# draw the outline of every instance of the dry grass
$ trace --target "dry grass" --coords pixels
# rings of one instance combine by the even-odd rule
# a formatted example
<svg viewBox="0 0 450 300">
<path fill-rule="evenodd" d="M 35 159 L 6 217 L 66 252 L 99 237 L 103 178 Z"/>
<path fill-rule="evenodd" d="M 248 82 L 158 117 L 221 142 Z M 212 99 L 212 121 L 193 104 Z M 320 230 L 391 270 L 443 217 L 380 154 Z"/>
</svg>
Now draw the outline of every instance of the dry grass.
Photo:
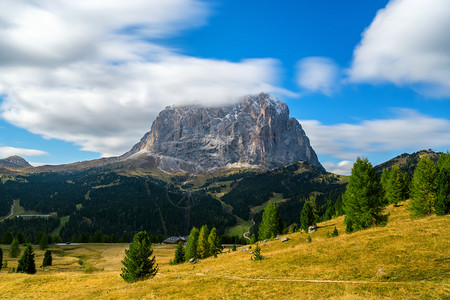
<svg viewBox="0 0 450 300">
<path fill-rule="evenodd" d="M 40 269 L 36 275 L 12 274 L 2 271 L 0 275 L 0 298 L 41 299 L 45 298 L 70 299 L 98 298 L 105 299 L 170 299 L 174 298 L 225 299 L 243 298 L 308 299 L 326 298 L 343 299 L 425 299 L 445 299 L 450 297 L 450 216 L 442 217 L 434 216 L 417 220 L 410 220 L 404 206 L 388 208 L 390 218 L 387 227 L 377 227 L 347 235 L 344 231 L 343 217 L 319 224 L 319 230 L 312 234 L 312 243 L 306 243 L 306 234 L 297 233 L 286 235 L 290 240 L 285 243 L 275 240 L 262 244 L 262 253 L 266 260 L 255 262 L 250 260 L 250 251 L 224 253 L 217 258 L 206 259 L 195 265 L 189 263 L 171 267 L 168 263 L 173 257 L 175 245 L 154 246 L 160 270 L 156 278 L 132 284 L 125 283 L 119 275 L 126 244 L 92 244 L 54 248 L 54 265 L 47 270 Z M 77 261 L 81 258 L 95 270 L 92 274 L 83 274 Z M 327 238 L 327 231 L 332 232 L 335 225 L 341 234 L 334 238 Z M 43 251 L 36 250 L 36 262 L 42 262 Z M 17 260 L 8 259 L 8 267 L 14 267 Z M 387 273 L 381 277 L 376 274 L 380 268 Z M 3 247 L 5 254 L 8 247 Z"/>
</svg>

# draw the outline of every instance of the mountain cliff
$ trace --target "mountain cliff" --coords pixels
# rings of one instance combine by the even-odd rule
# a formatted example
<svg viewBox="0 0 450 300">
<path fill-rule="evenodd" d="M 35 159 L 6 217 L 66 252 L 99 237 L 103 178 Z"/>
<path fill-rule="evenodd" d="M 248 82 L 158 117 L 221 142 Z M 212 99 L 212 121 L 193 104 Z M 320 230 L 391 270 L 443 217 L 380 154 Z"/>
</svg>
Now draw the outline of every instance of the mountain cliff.
<svg viewBox="0 0 450 300">
<path fill-rule="evenodd" d="M 262 93 L 243 98 L 239 103 L 222 107 L 206 107 L 194 105 L 182 106 L 170 106 L 161 111 L 152 125 L 151 130 L 122 158 L 136 158 L 142 156 L 149 156 L 154 157 L 156 165 L 163 170 L 179 170 L 191 172 L 202 172 L 223 167 L 239 167 L 271 169 L 290 164 L 299 161 L 305 161 L 317 166 L 321 167 L 316 155 L 310 144 L 309 140 L 298 121 L 294 118 L 289 118 L 289 110 L 287 105 L 269 94 Z"/>
</svg>

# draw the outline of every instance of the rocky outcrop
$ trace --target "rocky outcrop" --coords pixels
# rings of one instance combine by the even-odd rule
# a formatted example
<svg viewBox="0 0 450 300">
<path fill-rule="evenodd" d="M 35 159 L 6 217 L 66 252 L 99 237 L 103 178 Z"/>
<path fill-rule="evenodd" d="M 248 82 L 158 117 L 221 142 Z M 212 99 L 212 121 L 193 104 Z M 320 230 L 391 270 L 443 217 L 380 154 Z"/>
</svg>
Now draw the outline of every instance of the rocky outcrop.
<svg viewBox="0 0 450 300">
<path fill-rule="evenodd" d="M 159 168 L 167 170 L 180 170 L 192 172 L 201 172 L 223 167 L 250 167 L 268 169 L 272 169 L 300 161 L 305 161 L 315 165 L 320 166 L 317 156 L 310 145 L 309 140 L 298 121 L 293 118 L 289 118 L 289 110 L 287 105 L 269 94 L 262 93 L 254 96 L 248 96 L 238 103 L 223 107 L 206 107 L 193 105 L 185 106 L 173 106 L 167 107 L 161 112 L 153 123 L 150 131 L 127 153 L 122 157 L 127 158 L 134 158 L 144 155 L 154 156 Z"/>
</svg>

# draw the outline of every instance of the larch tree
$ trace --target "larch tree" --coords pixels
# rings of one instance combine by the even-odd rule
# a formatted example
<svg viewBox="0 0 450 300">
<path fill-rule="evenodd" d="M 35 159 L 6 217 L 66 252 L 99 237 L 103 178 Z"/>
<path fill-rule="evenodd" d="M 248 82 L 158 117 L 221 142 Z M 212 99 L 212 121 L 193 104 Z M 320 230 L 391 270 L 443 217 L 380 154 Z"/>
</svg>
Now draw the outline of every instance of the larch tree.
<svg viewBox="0 0 450 300">
<path fill-rule="evenodd" d="M 197 257 L 203 259 L 203 258 L 207 258 L 210 254 L 210 246 L 208 242 L 209 230 L 207 226 L 208 225 L 203 225 L 200 230 L 197 247 Z"/>
<path fill-rule="evenodd" d="M 273 238 L 282 232 L 283 228 L 283 224 L 279 210 L 276 205 L 269 202 L 264 211 L 261 222 L 259 226 L 258 236 L 260 240 Z"/>
<path fill-rule="evenodd" d="M 20 254 L 19 242 L 18 242 L 17 238 L 14 238 L 10 245 L 9 252 L 9 256 L 12 258 L 17 258 Z"/>
<path fill-rule="evenodd" d="M 435 204 L 437 197 L 437 180 L 438 168 L 432 160 L 428 157 L 423 157 L 416 166 L 411 184 L 411 199 L 409 209 L 411 218 L 417 218 L 429 215 L 433 213 Z"/>
<path fill-rule="evenodd" d="M 193 258 L 193 259 L 197 259 L 197 247 L 199 234 L 199 230 L 195 227 L 193 227 L 190 232 L 190 233 L 185 251 L 185 260 L 188 261 Z"/>
<path fill-rule="evenodd" d="M 141 231 L 134 236 L 132 241 L 129 246 L 129 249 L 124 251 L 126 255 L 122 263 L 124 266 L 120 275 L 126 282 L 131 283 L 142 280 L 145 280 L 154 276 L 155 276 L 158 270 L 158 266 L 154 255 L 151 259 L 151 255 L 154 253 L 151 247 L 151 242 L 149 236 L 146 231 Z"/>
<path fill-rule="evenodd" d="M 363 229 L 379 223 L 385 218 L 382 214 L 383 204 L 383 192 L 378 175 L 372 165 L 367 158 L 357 158 L 352 170 L 348 185 L 343 196 L 343 202 L 345 214 L 346 232 L 350 233 L 354 231 Z"/>
<path fill-rule="evenodd" d="M 210 254 L 210 255 L 216 257 L 222 250 L 220 239 L 220 237 L 217 232 L 217 230 L 214 226 L 209 234 L 208 239 Z"/>
</svg>

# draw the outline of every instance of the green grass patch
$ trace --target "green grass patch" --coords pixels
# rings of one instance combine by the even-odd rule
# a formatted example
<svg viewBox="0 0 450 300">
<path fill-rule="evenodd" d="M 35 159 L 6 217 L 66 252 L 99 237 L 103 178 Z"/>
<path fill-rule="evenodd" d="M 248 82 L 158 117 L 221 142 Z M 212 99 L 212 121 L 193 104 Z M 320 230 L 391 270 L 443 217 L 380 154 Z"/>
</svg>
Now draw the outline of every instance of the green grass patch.
<svg viewBox="0 0 450 300">
<path fill-rule="evenodd" d="M 289 199 L 284 199 L 281 193 L 274 193 L 274 196 L 270 199 L 264 203 L 258 206 L 253 207 L 251 210 L 252 212 L 257 213 L 258 213 L 264 210 L 268 204 L 270 202 L 276 204 L 276 203 L 280 203 L 288 201 Z"/>
<path fill-rule="evenodd" d="M 61 228 L 68 222 L 70 217 L 68 216 L 64 216 L 60 218 L 60 223 L 57 228 L 54 229 L 51 233 L 52 236 L 58 236 L 60 233 Z"/>
<path fill-rule="evenodd" d="M 225 231 L 225 235 L 232 236 L 242 236 L 244 233 L 249 231 L 251 226 L 252 226 L 252 221 L 250 220 L 247 221 L 242 219 L 243 218 L 236 217 L 237 221 L 237 224 L 234 226 L 229 228 Z"/>
</svg>

